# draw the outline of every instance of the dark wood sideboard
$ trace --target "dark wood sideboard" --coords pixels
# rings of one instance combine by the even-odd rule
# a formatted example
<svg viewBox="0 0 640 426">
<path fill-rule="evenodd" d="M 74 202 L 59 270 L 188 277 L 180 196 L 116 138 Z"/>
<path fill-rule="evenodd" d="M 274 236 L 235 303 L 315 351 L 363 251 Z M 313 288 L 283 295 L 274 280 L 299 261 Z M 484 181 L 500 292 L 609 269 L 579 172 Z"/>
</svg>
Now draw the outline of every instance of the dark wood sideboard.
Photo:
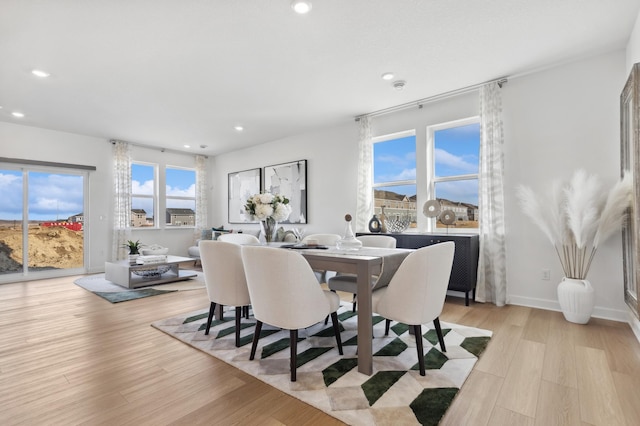
<svg viewBox="0 0 640 426">
<path fill-rule="evenodd" d="M 355 235 L 389 235 L 397 239 L 397 248 L 409 248 L 414 249 L 436 244 L 441 242 L 452 241 L 455 243 L 455 251 L 451 275 L 448 290 L 465 292 L 465 305 L 469 306 L 469 292 L 472 292 L 472 300 L 475 300 L 475 291 L 477 279 L 477 272 L 479 252 L 479 236 L 474 234 L 451 234 L 429 233 L 411 234 L 407 233 L 397 234 L 387 234 L 358 233 Z"/>
</svg>

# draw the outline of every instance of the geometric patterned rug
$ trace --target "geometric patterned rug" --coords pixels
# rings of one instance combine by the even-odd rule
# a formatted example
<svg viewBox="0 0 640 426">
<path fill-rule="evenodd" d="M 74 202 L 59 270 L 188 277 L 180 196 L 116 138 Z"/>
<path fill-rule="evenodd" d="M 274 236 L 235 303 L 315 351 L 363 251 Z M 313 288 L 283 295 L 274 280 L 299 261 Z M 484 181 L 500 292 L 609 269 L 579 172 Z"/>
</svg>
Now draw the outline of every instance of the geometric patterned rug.
<svg viewBox="0 0 640 426">
<path fill-rule="evenodd" d="M 213 321 L 209 336 L 204 334 L 208 309 L 198 311 L 154 322 L 152 326 L 191 346 L 226 362 L 278 389 L 307 403 L 348 424 L 357 425 L 438 424 L 489 342 L 492 332 L 441 321 L 447 352 L 441 352 L 433 324 L 422 325 L 426 377 L 419 374 L 414 336 L 409 334 L 407 325 L 393 322 L 388 337 L 384 336 L 384 319 L 374 314 L 373 375 L 369 376 L 357 372 L 357 315 L 351 311 L 351 305 L 343 302 L 338 311 L 344 355 L 338 354 L 331 324 L 320 323 L 299 332 L 297 382 L 290 382 L 289 351 L 289 332 L 263 325 L 255 360 L 249 360 L 255 322 L 253 317 L 242 319 L 241 348 L 235 348 L 234 310 L 226 311 L 224 321 Z"/>
<path fill-rule="evenodd" d="M 112 303 L 116 303 L 148 297 L 178 291 L 201 289 L 205 287 L 204 279 L 201 272 L 191 271 L 187 270 L 188 273 L 195 273 L 197 276 L 191 279 L 158 285 L 131 289 L 123 287 L 105 279 L 105 274 L 101 273 L 85 276 L 75 280 L 75 284 L 95 294 Z"/>
</svg>

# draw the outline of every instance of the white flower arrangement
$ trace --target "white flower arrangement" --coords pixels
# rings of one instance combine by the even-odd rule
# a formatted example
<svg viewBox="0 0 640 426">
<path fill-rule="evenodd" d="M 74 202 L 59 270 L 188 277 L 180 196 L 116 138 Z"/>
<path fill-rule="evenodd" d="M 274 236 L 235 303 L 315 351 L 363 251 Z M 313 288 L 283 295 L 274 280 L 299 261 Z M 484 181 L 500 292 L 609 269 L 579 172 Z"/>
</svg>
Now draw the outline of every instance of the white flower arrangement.
<svg viewBox="0 0 640 426">
<path fill-rule="evenodd" d="M 520 185 L 517 189 L 517 194 L 524 212 L 543 232 L 555 247 L 566 277 L 585 280 L 597 248 L 603 242 L 616 230 L 621 228 L 628 208 L 631 204 L 632 182 L 630 173 L 625 172 L 623 178 L 608 191 L 602 189 L 602 184 L 597 176 L 588 174 L 583 170 L 577 170 L 568 184 L 554 180 L 550 194 L 545 198 L 540 198 L 528 187 Z"/>
<path fill-rule="evenodd" d="M 270 219 L 276 222 L 280 222 L 286 220 L 291 213 L 291 208 L 289 205 L 289 200 L 284 196 L 277 194 L 266 193 L 255 194 L 248 199 L 244 207 L 246 212 L 251 216 L 261 221 L 264 221 Z"/>
</svg>

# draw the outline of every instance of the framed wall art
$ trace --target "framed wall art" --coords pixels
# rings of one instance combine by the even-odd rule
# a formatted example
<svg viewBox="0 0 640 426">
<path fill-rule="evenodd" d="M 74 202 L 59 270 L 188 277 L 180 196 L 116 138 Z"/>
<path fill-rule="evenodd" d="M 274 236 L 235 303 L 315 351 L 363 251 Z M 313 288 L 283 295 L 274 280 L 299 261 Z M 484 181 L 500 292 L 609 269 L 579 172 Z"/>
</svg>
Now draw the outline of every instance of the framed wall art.
<svg viewBox="0 0 640 426">
<path fill-rule="evenodd" d="M 307 184 L 306 180 L 307 168 L 307 160 L 301 160 L 292 162 L 274 165 L 264 167 L 264 191 L 285 196 L 290 200 L 290 204 L 292 211 L 288 220 L 281 223 L 296 223 L 301 224 L 308 223 L 307 208 Z"/>
<path fill-rule="evenodd" d="M 257 193 L 260 193 L 261 183 L 261 169 L 257 168 L 248 170 L 230 173 L 228 175 L 228 219 L 229 223 L 257 223 L 254 219 L 245 213 L 244 206 L 248 198 Z"/>
<path fill-rule="evenodd" d="M 640 63 L 636 63 L 633 67 L 620 97 L 621 137 L 621 173 L 631 173 L 633 183 L 632 204 L 622 231 L 623 255 L 624 294 L 625 301 L 636 316 L 640 318 L 640 220 L 639 216 L 640 208 L 640 122 Z"/>
</svg>

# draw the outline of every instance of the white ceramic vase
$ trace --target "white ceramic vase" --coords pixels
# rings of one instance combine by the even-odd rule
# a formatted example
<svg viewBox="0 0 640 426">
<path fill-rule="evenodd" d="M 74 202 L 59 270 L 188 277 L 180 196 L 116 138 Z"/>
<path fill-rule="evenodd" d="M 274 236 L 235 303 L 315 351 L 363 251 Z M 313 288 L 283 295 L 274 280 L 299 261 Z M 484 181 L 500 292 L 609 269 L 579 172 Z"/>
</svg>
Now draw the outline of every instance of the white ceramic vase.
<svg viewBox="0 0 640 426">
<path fill-rule="evenodd" d="M 557 287 L 558 300 L 564 316 L 567 321 L 580 324 L 586 324 L 590 319 L 595 303 L 595 296 L 593 288 L 588 280 L 573 279 L 564 277 Z"/>
</svg>

